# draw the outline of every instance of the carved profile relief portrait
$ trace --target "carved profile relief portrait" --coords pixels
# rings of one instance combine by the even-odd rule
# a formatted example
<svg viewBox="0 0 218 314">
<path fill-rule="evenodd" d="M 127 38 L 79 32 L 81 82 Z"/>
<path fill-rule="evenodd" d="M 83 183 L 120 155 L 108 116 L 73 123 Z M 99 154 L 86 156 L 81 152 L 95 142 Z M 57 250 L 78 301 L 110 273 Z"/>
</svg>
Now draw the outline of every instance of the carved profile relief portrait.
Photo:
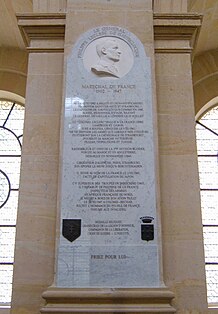
<svg viewBox="0 0 218 314">
<path fill-rule="evenodd" d="M 120 77 L 119 73 L 119 69 L 117 65 L 115 64 L 120 61 L 121 55 L 121 51 L 119 47 L 119 45 L 116 39 L 105 38 L 102 42 L 96 45 L 96 51 L 99 57 L 99 62 L 91 68 L 92 72 L 93 72 L 97 75 L 102 76 L 100 75 L 109 76 Z"/>
<path fill-rule="evenodd" d="M 92 73 L 97 77 L 102 78 L 121 78 L 129 72 L 132 67 L 134 60 L 133 54 L 131 49 L 129 45 L 123 40 L 119 38 L 113 37 L 102 37 L 91 42 L 84 52 L 83 61 L 85 68 Z"/>
</svg>

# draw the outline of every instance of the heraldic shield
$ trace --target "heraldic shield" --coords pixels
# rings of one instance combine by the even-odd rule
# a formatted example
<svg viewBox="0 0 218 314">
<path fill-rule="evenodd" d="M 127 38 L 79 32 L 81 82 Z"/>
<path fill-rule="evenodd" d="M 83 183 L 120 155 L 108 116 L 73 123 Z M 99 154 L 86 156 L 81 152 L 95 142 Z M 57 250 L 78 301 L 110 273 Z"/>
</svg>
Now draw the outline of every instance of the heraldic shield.
<svg viewBox="0 0 218 314">
<path fill-rule="evenodd" d="M 81 233 L 81 219 L 63 219 L 62 234 L 65 238 L 71 242 L 75 241 L 76 239 L 80 237 Z"/>
</svg>

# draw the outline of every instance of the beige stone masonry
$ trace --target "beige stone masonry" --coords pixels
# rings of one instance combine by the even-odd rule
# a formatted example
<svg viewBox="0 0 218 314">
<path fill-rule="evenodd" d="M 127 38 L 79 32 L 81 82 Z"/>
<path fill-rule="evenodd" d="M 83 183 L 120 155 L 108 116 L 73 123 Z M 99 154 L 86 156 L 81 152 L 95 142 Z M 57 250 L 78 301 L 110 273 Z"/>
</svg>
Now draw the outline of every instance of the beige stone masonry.
<svg viewBox="0 0 218 314">
<path fill-rule="evenodd" d="M 18 22 L 29 53 L 29 60 L 25 108 L 24 136 L 22 154 L 19 201 L 18 209 L 13 287 L 11 314 L 39 314 L 39 310 L 43 303 L 42 294 L 45 289 L 52 284 L 54 273 L 57 205 L 57 195 L 59 160 L 59 144 L 60 122 L 62 103 L 63 73 L 63 53 L 65 22 L 65 14 L 34 14 L 18 15 Z"/>
<path fill-rule="evenodd" d="M 109 1 L 105 0 L 76 0 L 74 1 L 68 1 L 67 15 L 66 20 L 67 25 L 65 41 L 65 54 L 67 55 L 72 48 L 72 46 L 79 37 L 88 30 L 99 26 L 108 25 L 119 26 L 127 29 L 137 35 L 137 36 L 146 47 L 146 53 L 153 56 L 153 25 L 152 0 L 120 0 L 122 1 L 112 0 Z"/>
<path fill-rule="evenodd" d="M 117 313 L 126 313 L 130 314 L 141 313 L 157 313 L 161 314 L 168 313 L 175 313 L 175 309 L 169 305 L 174 297 L 174 294 L 165 288 L 143 289 L 128 289 L 108 288 L 76 289 L 52 288 L 51 286 L 43 295 L 47 302 L 47 306 L 41 309 L 41 313 L 45 314 L 54 313 L 62 314 L 69 313 L 79 313 L 83 314 L 94 313 L 106 313 L 110 314 Z"/>
<path fill-rule="evenodd" d="M 33 4 L 33 12 L 36 13 L 58 13 L 62 13 L 66 12 L 67 0 L 32 0 Z"/>
<path fill-rule="evenodd" d="M 63 52 L 64 43 L 65 27 L 65 14 L 58 13 L 54 13 L 46 14 L 41 13 L 39 14 L 33 14 L 17 15 L 18 23 L 22 36 L 29 52 Z"/>
<path fill-rule="evenodd" d="M 191 53 L 196 40 L 201 22 L 201 16 L 193 14 L 154 14 L 155 55 L 155 66 L 157 90 L 158 117 L 160 177 L 162 225 L 164 281 L 175 294 L 175 298 L 172 303 L 180 314 L 199 314 L 208 313 L 207 306 L 204 263 L 203 242 L 201 222 L 200 199 L 195 132 L 195 121 L 191 66 Z"/>
<path fill-rule="evenodd" d="M 187 11 L 187 0 L 154 0 L 153 2 L 154 12 L 167 13 L 186 13 Z"/>
<path fill-rule="evenodd" d="M 27 74 L 26 76 L 27 68 L 27 61 L 28 57 L 26 51 L 18 49 L 8 48 L 1 47 L 0 52 L 0 90 L 2 90 L 15 93 L 23 97 L 25 96 L 26 82 Z"/>
<path fill-rule="evenodd" d="M 217 92 L 218 86 L 217 82 L 218 76 L 218 50 L 211 50 L 213 51 L 206 52 L 202 54 L 195 57 L 193 64 L 193 81 L 194 89 L 195 103 L 195 107 L 196 113 L 206 104 L 210 101 L 215 97 L 217 97 Z"/>
<path fill-rule="evenodd" d="M 191 53 L 196 42 L 199 32 L 202 20 L 202 16 L 198 14 L 178 14 L 158 13 L 154 13 L 154 28 L 155 48 L 155 52 L 161 53 L 161 52 L 165 53 L 169 52 L 170 53 Z"/>
</svg>

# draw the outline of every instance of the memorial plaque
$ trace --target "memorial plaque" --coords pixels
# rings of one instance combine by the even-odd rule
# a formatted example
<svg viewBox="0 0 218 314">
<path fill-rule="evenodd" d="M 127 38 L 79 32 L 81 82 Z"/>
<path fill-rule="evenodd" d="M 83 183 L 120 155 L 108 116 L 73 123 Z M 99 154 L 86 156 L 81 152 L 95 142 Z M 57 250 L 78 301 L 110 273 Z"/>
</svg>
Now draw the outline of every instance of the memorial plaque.
<svg viewBox="0 0 218 314">
<path fill-rule="evenodd" d="M 156 287 L 160 285 L 158 229 L 156 211 L 156 188 L 153 113 L 151 62 L 150 58 L 146 55 L 143 46 L 136 36 L 124 29 L 113 26 L 105 26 L 91 30 L 83 35 L 74 46 L 66 61 L 66 78 L 65 105 L 63 121 L 63 157 L 60 205 L 61 207 L 61 229 L 58 250 L 57 281 L 56 285 L 60 287 Z"/>
</svg>

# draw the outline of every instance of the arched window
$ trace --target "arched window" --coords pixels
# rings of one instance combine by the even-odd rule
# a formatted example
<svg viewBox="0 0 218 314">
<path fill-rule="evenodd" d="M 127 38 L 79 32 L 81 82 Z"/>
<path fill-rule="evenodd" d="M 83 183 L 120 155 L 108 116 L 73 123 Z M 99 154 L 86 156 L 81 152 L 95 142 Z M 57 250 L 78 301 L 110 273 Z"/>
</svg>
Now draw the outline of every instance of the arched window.
<svg viewBox="0 0 218 314">
<path fill-rule="evenodd" d="M 16 222 L 18 198 L 20 167 L 23 128 L 24 116 L 24 105 L 20 103 L 8 100 L 0 99 L 0 305 L 3 306 L 9 305 L 11 300 L 12 284 L 13 266 Z"/>
<path fill-rule="evenodd" d="M 196 133 L 197 139 L 198 159 L 201 194 L 201 202 L 203 225 L 204 243 L 205 255 L 206 271 L 207 287 L 208 301 L 209 305 L 218 304 L 218 104 L 214 104 L 214 100 L 213 103 L 208 103 L 201 112 L 196 121 Z"/>
</svg>

